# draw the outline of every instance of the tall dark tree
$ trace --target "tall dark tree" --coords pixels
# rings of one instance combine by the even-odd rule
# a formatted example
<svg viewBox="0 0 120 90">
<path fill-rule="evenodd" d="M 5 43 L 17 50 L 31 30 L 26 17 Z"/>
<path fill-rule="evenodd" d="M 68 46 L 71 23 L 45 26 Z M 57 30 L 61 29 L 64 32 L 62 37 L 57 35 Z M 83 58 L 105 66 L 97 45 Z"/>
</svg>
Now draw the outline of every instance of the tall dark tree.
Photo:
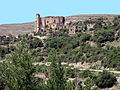
<svg viewBox="0 0 120 90">
<path fill-rule="evenodd" d="M 66 82 L 65 78 L 64 77 L 64 70 L 61 64 L 61 60 L 59 59 L 60 58 L 55 55 L 50 58 L 52 62 L 51 61 L 50 70 L 50 77 L 47 84 L 48 84 L 48 90 L 65 90 Z"/>
<path fill-rule="evenodd" d="M 101 88 L 109 88 L 113 86 L 113 84 L 114 86 L 117 81 L 116 77 L 112 74 L 110 72 L 104 71 L 98 75 L 96 81 L 96 85 Z"/>
</svg>

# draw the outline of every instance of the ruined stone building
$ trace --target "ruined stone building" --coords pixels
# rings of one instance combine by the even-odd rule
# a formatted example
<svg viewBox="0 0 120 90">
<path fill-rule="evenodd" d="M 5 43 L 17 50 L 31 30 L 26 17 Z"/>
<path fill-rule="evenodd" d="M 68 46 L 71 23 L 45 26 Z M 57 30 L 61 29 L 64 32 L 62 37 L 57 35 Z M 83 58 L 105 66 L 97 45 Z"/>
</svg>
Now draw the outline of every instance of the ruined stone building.
<svg viewBox="0 0 120 90">
<path fill-rule="evenodd" d="M 75 34 L 75 30 L 78 28 L 75 26 L 69 26 L 69 35 L 74 35 Z"/>
<path fill-rule="evenodd" d="M 35 26 L 36 24 L 35 29 L 36 31 L 34 32 L 38 32 L 41 28 L 41 19 L 39 14 L 36 14 L 36 21 Z"/>
<path fill-rule="evenodd" d="M 55 29 L 59 30 L 64 29 L 65 18 L 63 17 L 52 17 L 54 16 L 45 17 L 41 18 L 39 14 L 36 14 L 36 32 L 37 32 L 41 29 L 47 29 L 45 30 L 51 29 Z"/>
<path fill-rule="evenodd" d="M 57 16 L 57 17 L 52 16 L 44 17 L 41 18 L 39 14 L 36 14 L 36 27 L 35 32 L 37 32 L 41 29 L 46 30 L 52 29 L 53 30 L 63 30 L 65 28 L 69 30 L 68 34 L 69 32 L 69 35 L 73 35 L 77 32 L 75 31 L 79 29 L 83 27 L 81 26 L 83 25 L 77 24 L 72 23 L 72 21 L 69 21 L 69 22 L 65 20 L 65 17 L 60 16 L 62 17 Z M 95 24 L 88 24 L 87 27 L 89 29 L 93 28 Z"/>
</svg>

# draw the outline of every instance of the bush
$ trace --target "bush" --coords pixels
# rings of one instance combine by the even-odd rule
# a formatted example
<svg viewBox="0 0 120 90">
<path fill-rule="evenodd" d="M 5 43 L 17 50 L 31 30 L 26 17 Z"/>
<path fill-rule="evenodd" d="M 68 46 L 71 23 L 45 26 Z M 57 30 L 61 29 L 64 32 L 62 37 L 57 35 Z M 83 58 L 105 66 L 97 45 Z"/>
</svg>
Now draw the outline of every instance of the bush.
<svg viewBox="0 0 120 90">
<path fill-rule="evenodd" d="M 95 82 L 98 87 L 103 88 L 109 88 L 113 86 L 113 84 L 114 86 L 117 81 L 116 77 L 112 74 L 110 72 L 104 71 L 98 75 L 96 81 Z"/>
<path fill-rule="evenodd" d="M 104 29 L 106 30 L 95 31 L 94 34 L 94 41 L 101 43 L 103 43 L 107 41 L 111 41 L 110 42 L 114 40 L 114 31 L 112 30 L 108 30 Z"/>
<path fill-rule="evenodd" d="M 39 47 L 43 47 L 43 44 L 41 40 L 37 38 L 33 38 L 35 39 L 31 40 L 28 42 L 30 46 L 30 49 L 33 49 Z"/>
<path fill-rule="evenodd" d="M 92 75 L 91 71 L 87 70 L 84 71 L 83 70 L 81 74 L 80 72 L 80 77 L 85 78 L 90 77 Z"/>
</svg>

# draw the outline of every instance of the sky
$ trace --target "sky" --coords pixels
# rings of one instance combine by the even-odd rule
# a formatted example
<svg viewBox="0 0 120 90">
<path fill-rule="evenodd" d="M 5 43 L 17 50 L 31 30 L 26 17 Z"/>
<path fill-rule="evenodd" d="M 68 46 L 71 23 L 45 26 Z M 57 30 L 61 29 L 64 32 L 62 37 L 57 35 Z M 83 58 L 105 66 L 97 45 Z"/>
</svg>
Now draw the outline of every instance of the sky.
<svg viewBox="0 0 120 90">
<path fill-rule="evenodd" d="M 22 23 L 35 21 L 36 16 L 36 13 L 38 13 L 42 16 L 40 17 L 51 16 L 69 16 L 73 15 L 88 14 L 120 14 L 120 0 L 0 0 L 0 24 L 5 24 Z"/>
</svg>

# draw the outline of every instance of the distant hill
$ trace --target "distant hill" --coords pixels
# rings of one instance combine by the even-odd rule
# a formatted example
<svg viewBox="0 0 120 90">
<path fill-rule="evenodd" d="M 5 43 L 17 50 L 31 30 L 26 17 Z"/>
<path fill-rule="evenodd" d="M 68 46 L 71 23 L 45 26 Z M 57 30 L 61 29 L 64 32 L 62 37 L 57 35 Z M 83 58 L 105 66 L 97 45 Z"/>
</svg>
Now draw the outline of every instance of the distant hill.
<svg viewBox="0 0 120 90">
<path fill-rule="evenodd" d="M 75 15 L 66 17 L 66 21 L 69 22 L 70 21 L 74 22 L 78 21 L 82 21 L 90 19 L 105 18 L 109 18 L 107 19 L 111 20 L 116 17 L 120 16 L 120 15 L 116 15 L 108 14 L 90 14 L 86 15 Z"/>
<path fill-rule="evenodd" d="M 15 36 L 19 34 L 24 34 L 34 31 L 35 27 L 35 23 L 34 22 L 30 22 L 28 23 L 14 24 L 6 24 L 0 25 L 0 35 L 6 35 L 11 34 Z M 78 15 L 70 16 L 66 17 L 66 22 L 72 21 L 73 22 L 82 21 L 90 19 L 94 19 L 102 17 L 102 18 L 106 18 L 106 17 L 111 20 L 115 17 L 120 16 L 120 15 L 116 15 L 104 14 L 92 14 L 94 15 L 90 14 L 92 15 Z"/>
<path fill-rule="evenodd" d="M 35 30 L 35 23 L 33 22 L 31 22 L 29 23 L 14 24 L 6 24 L 0 25 L 0 35 L 6 35 L 10 34 L 15 36 L 21 34 L 21 35 L 27 33 L 31 32 Z"/>
</svg>

